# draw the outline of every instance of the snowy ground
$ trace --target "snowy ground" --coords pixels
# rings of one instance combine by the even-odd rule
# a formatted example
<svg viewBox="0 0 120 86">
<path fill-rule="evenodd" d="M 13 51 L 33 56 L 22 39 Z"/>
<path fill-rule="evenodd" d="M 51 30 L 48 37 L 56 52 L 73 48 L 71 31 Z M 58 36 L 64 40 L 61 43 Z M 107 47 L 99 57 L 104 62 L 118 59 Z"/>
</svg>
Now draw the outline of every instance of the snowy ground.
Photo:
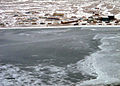
<svg viewBox="0 0 120 86">
<path fill-rule="evenodd" d="M 52 15 L 52 14 L 56 12 L 59 13 L 63 13 L 65 14 L 65 18 L 71 18 L 71 16 L 75 16 L 79 18 L 83 16 L 88 17 L 92 15 L 94 13 L 92 12 L 98 10 L 96 11 L 100 12 L 100 14 L 104 16 L 105 15 L 115 15 L 116 18 L 120 19 L 120 11 L 119 13 L 120 8 L 119 1 L 108 0 L 102 1 L 104 0 L 75 0 L 77 1 L 71 0 L 1 0 L 0 3 L 0 21 L 8 24 L 5 26 L 15 26 L 16 24 L 16 18 L 12 17 L 14 16 L 14 14 L 20 13 L 18 14 L 25 15 L 25 12 L 33 10 L 31 11 L 36 11 L 39 13 L 35 13 L 31 15 L 28 16 L 35 16 L 33 17 L 39 16 L 43 16 L 48 13 Z M 38 22 L 42 21 L 43 20 L 39 20 Z M 96 8 L 100 8 L 101 9 L 96 9 Z"/>
</svg>

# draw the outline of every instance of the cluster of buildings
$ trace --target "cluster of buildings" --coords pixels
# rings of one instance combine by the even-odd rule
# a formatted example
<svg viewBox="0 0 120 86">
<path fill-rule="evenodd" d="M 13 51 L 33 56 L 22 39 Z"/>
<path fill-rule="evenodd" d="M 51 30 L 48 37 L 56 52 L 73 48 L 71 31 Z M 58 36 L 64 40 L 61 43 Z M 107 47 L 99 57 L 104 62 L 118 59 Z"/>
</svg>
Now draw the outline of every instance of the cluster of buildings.
<svg viewBox="0 0 120 86">
<path fill-rule="evenodd" d="M 46 14 L 43 16 L 39 16 L 39 12 L 35 11 L 27 11 L 29 12 L 25 12 L 24 15 L 22 13 L 18 12 L 10 13 L 11 12 L 7 13 L 14 18 L 10 21 L 6 21 L 2 22 L 1 20 L 0 25 L 0 27 L 25 27 L 40 26 L 71 26 L 75 25 L 73 26 L 80 25 L 120 25 L 120 20 L 115 18 L 115 16 L 114 15 L 102 16 L 98 13 L 93 13 L 93 15 L 88 17 L 83 16 L 78 18 L 79 17 L 73 16 L 69 17 L 69 18 L 65 16 L 65 14 L 64 13 L 60 13 Z M 14 24 L 8 24 L 12 22 Z"/>
</svg>

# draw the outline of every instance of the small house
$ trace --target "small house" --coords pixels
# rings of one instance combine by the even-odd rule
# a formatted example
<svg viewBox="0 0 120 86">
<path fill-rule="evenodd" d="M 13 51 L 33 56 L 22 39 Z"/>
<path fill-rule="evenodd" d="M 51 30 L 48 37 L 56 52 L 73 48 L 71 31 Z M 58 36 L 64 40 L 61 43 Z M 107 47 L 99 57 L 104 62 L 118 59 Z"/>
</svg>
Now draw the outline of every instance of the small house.
<svg viewBox="0 0 120 86">
<path fill-rule="evenodd" d="M 46 23 L 42 22 L 39 24 L 43 25 Z"/>
<path fill-rule="evenodd" d="M 52 15 L 48 13 L 43 16 L 50 16 Z"/>
<path fill-rule="evenodd" d="M 37 25 L 37 23 L 36 22 L 32 22 L 32 25 Z"/>
<path fill-rule="evenodd" d="M 24 23 L 22 22 L 18 22 L 19 25 L 24 25 Z"/>
<path fill-rule="evenodd" d="M 4 27 L 6 25 L 4 23 L 0 23 L 0 27 Z"/>
<path fill-rule="evenodd" d="M 86 25 L 86 23 L 82 23 L 82 25 Z"/>
<path fill-rule="evenodd" d="M 71 18 L 78 18 L 75 16 L 71 16 Z"/>
<path fill-rule="evenodd" d="M 74 26 L 79 25 L 79 23 L 75 23 Z"/>
<path fill-rule="evenodd" d="M 30 14 L 32 12 L 27 11 L 29 12 L 25 12 L 25 14 Z"/>
<path fill-rule="evenodd" d="M 101 20 L 102 21 L 110 21 L 108 16 L 103 16 L 98 18 Z"/>
<path fill-rule="evenodd" d="M 64 17 L 64 14 L 62 13 L 53 13 L 53 16 L 57 16 Z"/>
<path fill-rule="evenodd" d="M 88 17 L 88 21 L 93 21 L 94 19 L 92 16 L 90 17 Z"/>
<path fill-rule="evenodd" d="M 115 23 L 119 23 L 120 21 L 120 20 L 116 20 Z"/>
<path fill-rule="evenodd" d="M 38 19 L 34 17 L 29 18 L 27 20 L 29 21 L 36 22 Z"/>
<path fill-rule="evenodd" d="M 99 8 L 97 6 L 95 9 L 99 10 Z"/>
<path fill-rule="evenodd" d="M 99 16 L 100 15 L 99 11 L 97 11 L 93 12 L 94 15 L 92 16 Z"/>
<path fill-rule="evenodd" d="M 61 21 L 61 24 L 65 24 L 74 23 L 76 22 L 77 24 L 78 20 L 74 20 L 72 21 Z"/>
<path fill-rule="evenodd" d="M 116 18 L 113 16 L 108 16 L 109 20 L 114 20 Z"/>
<path fill-rule="evenodd" d="M 46 18 L 47 21 L 51 21 L 55 20 L 56 21 L 60 20 L 60 18 L 54 17 L 50 17 Z"/>
<path fill-rule="evenodd" d="M 16 14 L 12 17 L 18 17 L 20 15 Z"/>
</svg>

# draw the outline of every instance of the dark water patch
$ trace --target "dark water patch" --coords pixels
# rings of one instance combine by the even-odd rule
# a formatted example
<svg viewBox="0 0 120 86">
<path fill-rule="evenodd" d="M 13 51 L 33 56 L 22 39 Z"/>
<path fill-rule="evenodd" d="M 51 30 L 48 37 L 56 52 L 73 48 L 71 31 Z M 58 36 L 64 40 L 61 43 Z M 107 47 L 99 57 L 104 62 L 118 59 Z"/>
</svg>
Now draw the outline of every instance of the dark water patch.
<svg viewBox="0 0 120 86">
<path fill-rule="evenodd" d="M 97 49 L 97 43 L 91 38 L 95 35 L 90 33 L 92 32 L 87 31 L 83 31 L 79 29 L 74 29 L 70 31 L 62 32 L 58 32 L 62 34 L 59 37 L 58 34 L 52 34 L 57 32 L 58 31 L 54 32 L 54 28 L 53 30 L 52 28 L 53 32 L 51 35 L 51 37 L 47 35 L 45 35 L 37 34 L 37 35 L 33 32 L 36 32 L 36 30 L 11 30 L 7 30 L 5 33 L 2 38 L 6 38 L 2 40 L 5 40 L 8 36 L 9 39 L 9 35 L 12 38 L 14 38 L 10 40 L 14 40 L 12 45 L 8 45 L 12 43 L 9 41 L 6 43 L 9 44 L 5 47 L 1 47 L 1 49 L 0 53 L 4 54 L 4 58 L 2 58 L 2 62 L 8 62 L 15 63 L 15 62 L 20 64 L 21 63 L 29 64 L 36 63 L 37 60 L 39 63 L 43 63 L 48 61 L 48 63 L 50 59 L 52 61 L 51 63 L 55 65 L 60 65 L 58 66 L 66 65 L 71 63 L 75 63 L 77 61 L 81 59 L 86 55 L 89 55 L 89 52 L 92 52 Z M 25 38 L 25 36 L 24 35 L 16 38 L 15 36 L 19 34 L 20 33 L 29 33 L 31 37 L 33 34 L 34 34 L 35 37 L 31 40 L 29 40 L 32 37 Z M 41 41 L 41 37 L 45 37 L 43 38 L 49 41 Z M 5 35 L 7 33 L 8 33 L 11 32 L 11 34 Z M 37 31 L 41 31 L 42 30 L 37 30 Z M 65 30 L 67 29 L 63 29 L 61 30 Z M 45 30 L 46 31 L 50 29 Z M 51 39 L 51 41 L 48 40 Z M 18 40 L 17 41 L 17 42 L 14 41 Z M 47 32 L 46 34 L 48 34 Z M 40 35 L 40 39 L 39 37 Z M 87 45 L 84 45 L 85 44 Z M 94 45 L 96 46 L 93 46 Z M 33 57 L 34 56 L 36 57 Z"/>
</svg>

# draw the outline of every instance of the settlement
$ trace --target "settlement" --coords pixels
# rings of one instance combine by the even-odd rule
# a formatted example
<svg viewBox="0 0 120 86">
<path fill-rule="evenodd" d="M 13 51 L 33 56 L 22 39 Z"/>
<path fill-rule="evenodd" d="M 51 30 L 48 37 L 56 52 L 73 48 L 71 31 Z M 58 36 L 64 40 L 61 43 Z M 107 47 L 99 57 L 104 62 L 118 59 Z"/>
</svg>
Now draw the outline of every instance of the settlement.
<svg viewBox="0 0 120 86">
<path fill-rule="evenodd" d="M 92 0 L 76 0 L 76 2 L 74 2 L 71 0 L 8 0 L 1 0 L 0 3 L 0 27 L 40 27 L 59 26 L 70 26 L 89 25 L 120 25 L 120 7 L 118 1 L 106 0 L 107 1 L 96 0 L 98 1 Z"/>
</svg>

